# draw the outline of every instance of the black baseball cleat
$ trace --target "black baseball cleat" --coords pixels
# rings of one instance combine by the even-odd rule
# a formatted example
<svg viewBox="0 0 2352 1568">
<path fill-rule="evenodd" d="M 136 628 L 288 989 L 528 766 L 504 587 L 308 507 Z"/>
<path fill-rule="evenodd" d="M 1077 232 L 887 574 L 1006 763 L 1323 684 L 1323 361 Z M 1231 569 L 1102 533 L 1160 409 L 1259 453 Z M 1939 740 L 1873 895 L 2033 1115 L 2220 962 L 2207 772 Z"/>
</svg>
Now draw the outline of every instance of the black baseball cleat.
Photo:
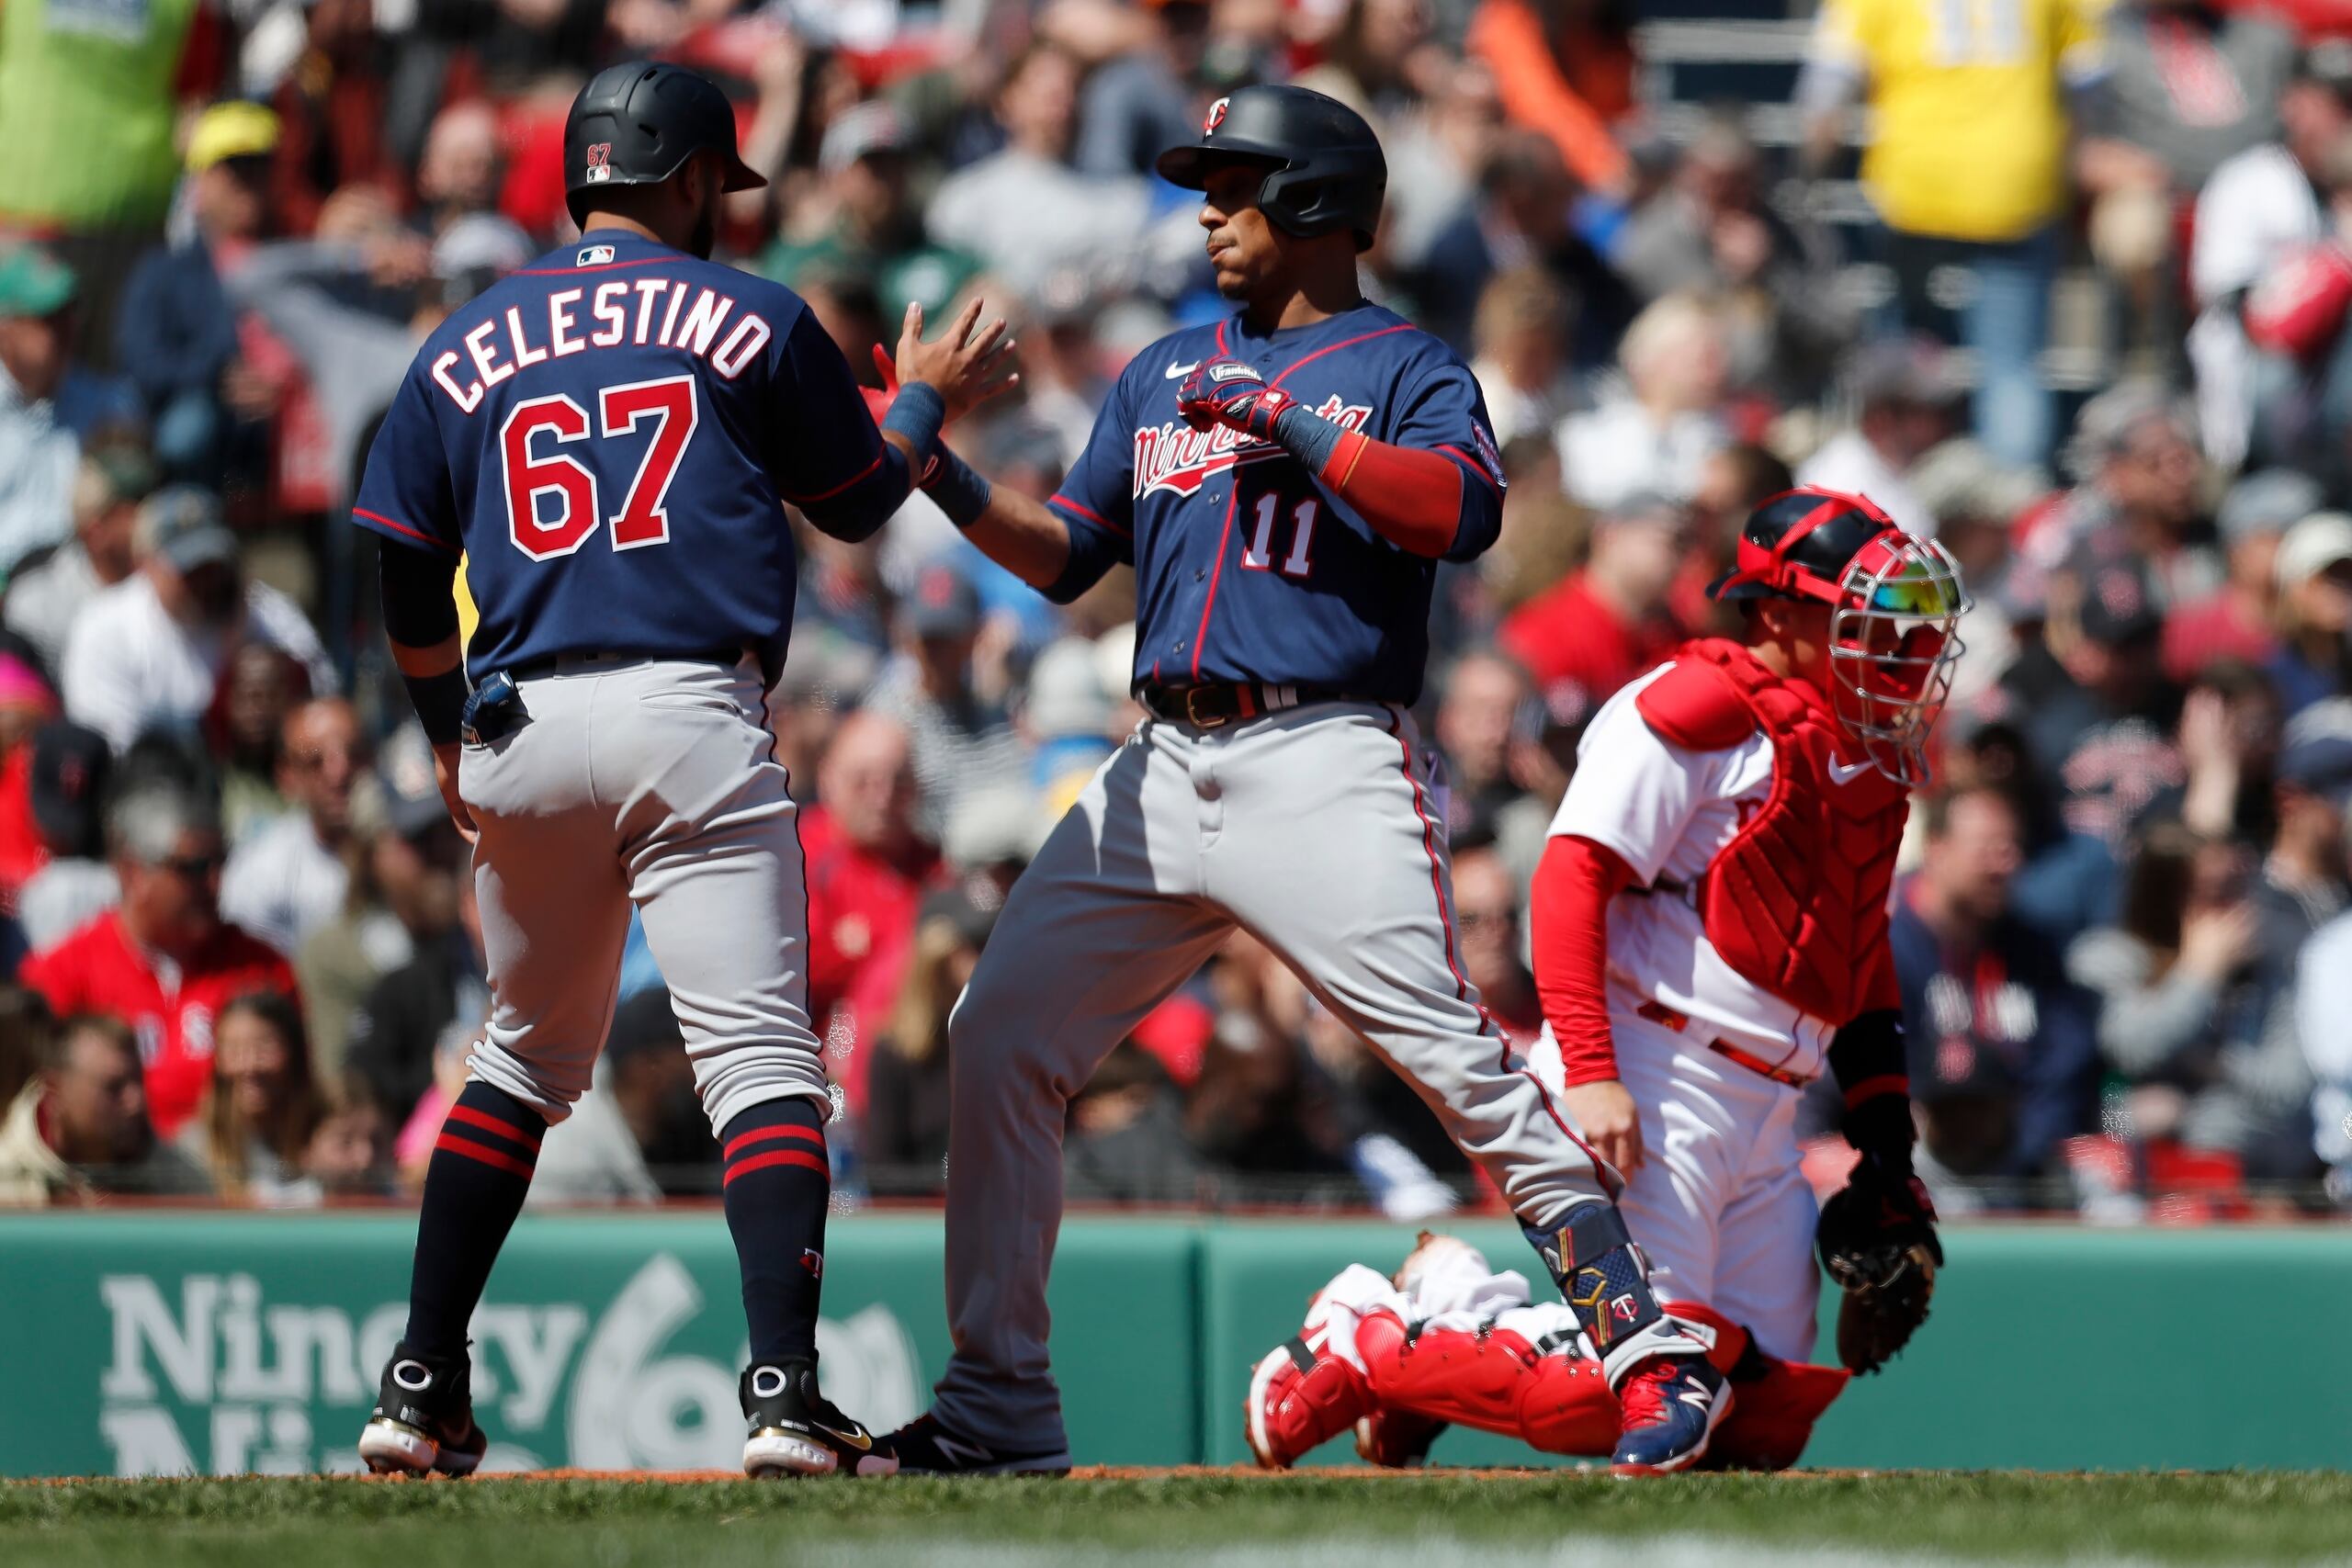
<svg viewBox="0 0 2352 1568">
<path fill-rule="evenodd" d="M 824 1398 L 819 1389 L 814 1359 L 752 1364 L 741 1376 L 738 1393 L 749 1428 L 743 1451 L 743 1471 L 752 1478 L 844 1473 L 861 1476 L 885 1476 L 897 1472 L 900 1464 L 888 1447 Z"/>
<path fill-rule="evenodd" d="M 487 1438 L 472 1417 L 469 1387 L 469 1363 L 463 1355 L 447 1358 L 414 1353 L 404 1343 L 396 1348 L 380 1381 L 379 1400 L 358 1439 L 358 1453 L 373 1473 L 469 1475 L 477 1469 L 486 1450 Z"/>
<path fill-rule="evenodd" d="M 1067 1445 L 1049 1450 L 1017 1451 L 993 1448 L 944 1428 L 936 1416 L 927 1413 L 882 1440 L 895 1452 L 901 1473 L 963 1475 L 1012 1475 L 1067 1476 L 1072 1465 Z"/>
</svg>

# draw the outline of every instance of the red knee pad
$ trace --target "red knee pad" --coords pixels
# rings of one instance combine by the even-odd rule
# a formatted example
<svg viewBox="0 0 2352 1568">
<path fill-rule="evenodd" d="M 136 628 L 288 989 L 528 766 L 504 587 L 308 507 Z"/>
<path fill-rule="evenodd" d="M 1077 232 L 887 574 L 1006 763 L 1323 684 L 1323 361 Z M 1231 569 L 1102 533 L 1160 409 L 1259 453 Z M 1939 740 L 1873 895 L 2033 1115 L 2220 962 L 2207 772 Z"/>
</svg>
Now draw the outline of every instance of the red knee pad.
<svg viewBox="0 0 2352 1568">
<path fill-rule="evenodd" d="M 1521 1336 L 1502 1330 L 1482 1334 L 1454 1330 L 1427 1330 L 1409 1339 L 1403 1324 L 1392 1314 L 1379 1310 L 1360 1320 L 1356 1341 L 1374 1393 L 1384 1407 L 1511 1437 L 1521 1436 L 1519 1414 L 1521 1397 L 1535 1373 L 1531 1364 L 1542 1360 Z"/>
<path fill-rule="evenodd" d="M 1622 1416 L 1619 1403 L 1598 1362 L 1579 1359 L 1548 1355 L 1539 1359 L 1521 1395 L 1518 1429 L 1524 1441 L 1540 1451 L 1572 1456 L 1604 1456 L 1611 1453 L 1621 1435 Z"/>
</svg>

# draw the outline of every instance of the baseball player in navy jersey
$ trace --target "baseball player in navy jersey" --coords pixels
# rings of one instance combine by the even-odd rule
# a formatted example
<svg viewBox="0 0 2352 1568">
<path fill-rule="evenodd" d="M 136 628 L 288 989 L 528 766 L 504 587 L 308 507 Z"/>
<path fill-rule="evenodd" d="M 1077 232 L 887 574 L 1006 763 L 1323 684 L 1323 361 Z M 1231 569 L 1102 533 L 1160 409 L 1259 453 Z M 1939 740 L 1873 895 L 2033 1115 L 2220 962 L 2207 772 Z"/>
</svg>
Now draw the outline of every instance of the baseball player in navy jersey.
<svg viewBox="0 0 2352 1568">
<path fill-rule="evenodd" d="M 1075 468 L 1047 503 L 990 491 L 946 453 L 926 483 L 977 547 L 1060 602 L 1125 560 L 1137 570 L 1136 691 L 1149 716 L 1093 778 L 1017 886 L 950 1027 L 953 1085 L 946 1271 L 955 1353 L 928 1414 L 890 1438 L 903 1469 L 939 1472 L 1057 1472 L 1071 1463 L 1047 1350 L 1046 1282 L 1062 1203 L 1061 1145 L 1066 1102 L 1128 1030 L 1193 973 L 1237 924 L 1260 936 L 1422 1097 L 1506 1195 L 1576 1309 L 1611 1383 L 1628 1392 L 1618 1462 L 1631 1470 L 1676 1468 L 1696 1455 L 1725 1403 L 1699 1341 L 1658 1308 L 1611 1198 L 1619 1182 L 1487 1018 L 1456 953 L 1446 844 L 1430 759 L 1407 710 L 1420 694 L 1436 563 L 1476 558 L 1498 536 L 1503 486 L 1487 413 L 1468 368 L 1443 344 L 1359 295 L 1355 262 L 1378 220 L 1386 169 L 1370 127 L 1337 101 L 1295 87 L 1250 87 L 1213 107 L 1200 141 L 1164 154 L 1159 173 L 1206 196 L 1201 217 L 1219 288 L 1238 313 L 1162 339 L 1125 368 Z"/>
<path fill-rule="evenodd" d="M 571 209 L 584 232 L 455 312 L 424 344 L 376 436 L 354 512 L 379 536 L 384 621 L 455 820 L 472 843 L 492 1010 L 428 1167 L 407 1324 L 358 1446 L 376 1471 L 469 1472 L 485 1449 L 469 1404 L 467 1325 L 526 1193 L 541 1137 L 586 1088 L 612 1017 L 621 949 L 632 904 L 670 988 L 699 1094 L 723 1150 L 725 1210 L 741 1265 L 752 1363 L 741 1381 L 749 1474 L 889 1473 L 890 1452 L 819 1393 L 814 1346 L 827 1200 L 827 1079 L 806 1008 L 805 897 L 793 805 L 765 724 L 764 694 L 784 657 L 796 585 L 785 500 L 836 537 L 865 538 L 899 506 L 933 454 L 940 423 L 1011 380 L 999 325 L 974 333 L 975 305 L 940 344 L 900 343 L 908 382 L 878 432 L 839 352 L 794 293 L 708 261 L 723 194 L 764 183 L 741 162 L 724 96 L 691 71 L 638 62 L 594 77 L 571 107 L 564 144 Z M 461 662 L 451 586 L 461 552 L 481 619 Z"/>
</svg>

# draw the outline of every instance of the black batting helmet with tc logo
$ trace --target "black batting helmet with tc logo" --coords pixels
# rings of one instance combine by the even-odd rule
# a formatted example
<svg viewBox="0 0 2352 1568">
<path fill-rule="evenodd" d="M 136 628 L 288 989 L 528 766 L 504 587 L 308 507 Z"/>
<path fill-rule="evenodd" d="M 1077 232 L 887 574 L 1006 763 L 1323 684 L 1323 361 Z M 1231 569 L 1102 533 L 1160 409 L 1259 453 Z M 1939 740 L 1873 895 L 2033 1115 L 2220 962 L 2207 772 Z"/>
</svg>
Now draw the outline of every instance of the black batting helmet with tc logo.
<svg viewBox="0 0 2352 1568">
<path fill-rule="evenodd" d="M 575 223 L 582 221 L 595 191 L 607 186 L 658 183 L 672 176 L 697 152 L 719 152 L 726 170 L 724 190 L 757 189 L 768 183 L 739 157 L 734 114 L 723 92 L 707 78 L 691 70 L 664 62 L 636 61 L 607 67 L 585 85 L 569 111 L 563 145 L 567 203 Z"/>
<path fill-rule="evenodd" d="M 1381 213 L 1387 172 L 1384 155 L 1371 126 L 1352 109 L 1328 96 L 1290 85 L 1251 85 L 1216 101 L 1207 114 L 1200 141 L 1163 152 L 1156 164 L 1159 174 L 1179 186 L 1201 190 L 1213 169 L 1239 164 L 1266 168 L 1258 206 L 1280 229 L 1301 237 L 1350 230 L 1360 251 L 1371 247 Z"/>
</svg>

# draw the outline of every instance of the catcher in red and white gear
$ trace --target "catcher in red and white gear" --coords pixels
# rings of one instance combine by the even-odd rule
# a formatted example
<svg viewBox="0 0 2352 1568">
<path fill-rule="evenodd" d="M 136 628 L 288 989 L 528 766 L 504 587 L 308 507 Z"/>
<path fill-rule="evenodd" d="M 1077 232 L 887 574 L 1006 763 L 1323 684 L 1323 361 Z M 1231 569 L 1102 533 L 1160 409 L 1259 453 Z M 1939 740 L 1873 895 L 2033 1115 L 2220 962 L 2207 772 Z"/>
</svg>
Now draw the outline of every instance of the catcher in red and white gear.
<svg viewBox="0 0 2352 1568">
<path fill-rule="evenodd" d="M 1696 640 L 1611 697 L 1589 725 L 1532 892 L 1534 966 L 1547 1024 L 1530 1062 L 1625 1184 L 1618 1201 L 1666 1312 L 1711 1332 L 1734 1402 L 1712 1439 L 1711 1462 L 1776 1468 L 1791 1463 L 1851 1371 L 1875 1370 L 1923 1319 L 1939 1257 L 1930 1204 L 1911 1169 L 1913 1129 L 1888 924 L 1889 896 L 1911 789 L 1926 780 L 1926 746 L 1961 649 L 1954 628 L 1967 604 L 1957 566 L 1939 545 L 1906 535 L 1865 498 L 1806 487 L 1767 499 L 1744 525 L 1736 565 L 1710 591 L 1744 612 L 1743 638 Z M 1260 1363 L 1248 1416 L 1260 1462 L 1280 1466 L 1355 1422 L 1368 1459 L 1408 1463 L 1442 1422 L 1460 1421 L 1563 1453 L 1605 1453 L 1614 1434 L 1615 1403 L 1576 1344 L 1573 1320 L 1548 1325 L 1519 1283 L 1455 1242 L 1434 1272 L 1426 1247 L 1391 1286 L 1358 1267 L 1319 1293 L 1306 1333 Z M 1810 1366 L 1819 1300 L 1815 1200 L 1802 1174 L 1793 1122 L 1803 1088 L 1826 1070 L 1844 1092 L 1844 1133 L 1860 1157 L 1818 1229 L 1823 1258 L 1848 1293 L 1839 1332 L 1842 1368 Z"/>
</svg>

